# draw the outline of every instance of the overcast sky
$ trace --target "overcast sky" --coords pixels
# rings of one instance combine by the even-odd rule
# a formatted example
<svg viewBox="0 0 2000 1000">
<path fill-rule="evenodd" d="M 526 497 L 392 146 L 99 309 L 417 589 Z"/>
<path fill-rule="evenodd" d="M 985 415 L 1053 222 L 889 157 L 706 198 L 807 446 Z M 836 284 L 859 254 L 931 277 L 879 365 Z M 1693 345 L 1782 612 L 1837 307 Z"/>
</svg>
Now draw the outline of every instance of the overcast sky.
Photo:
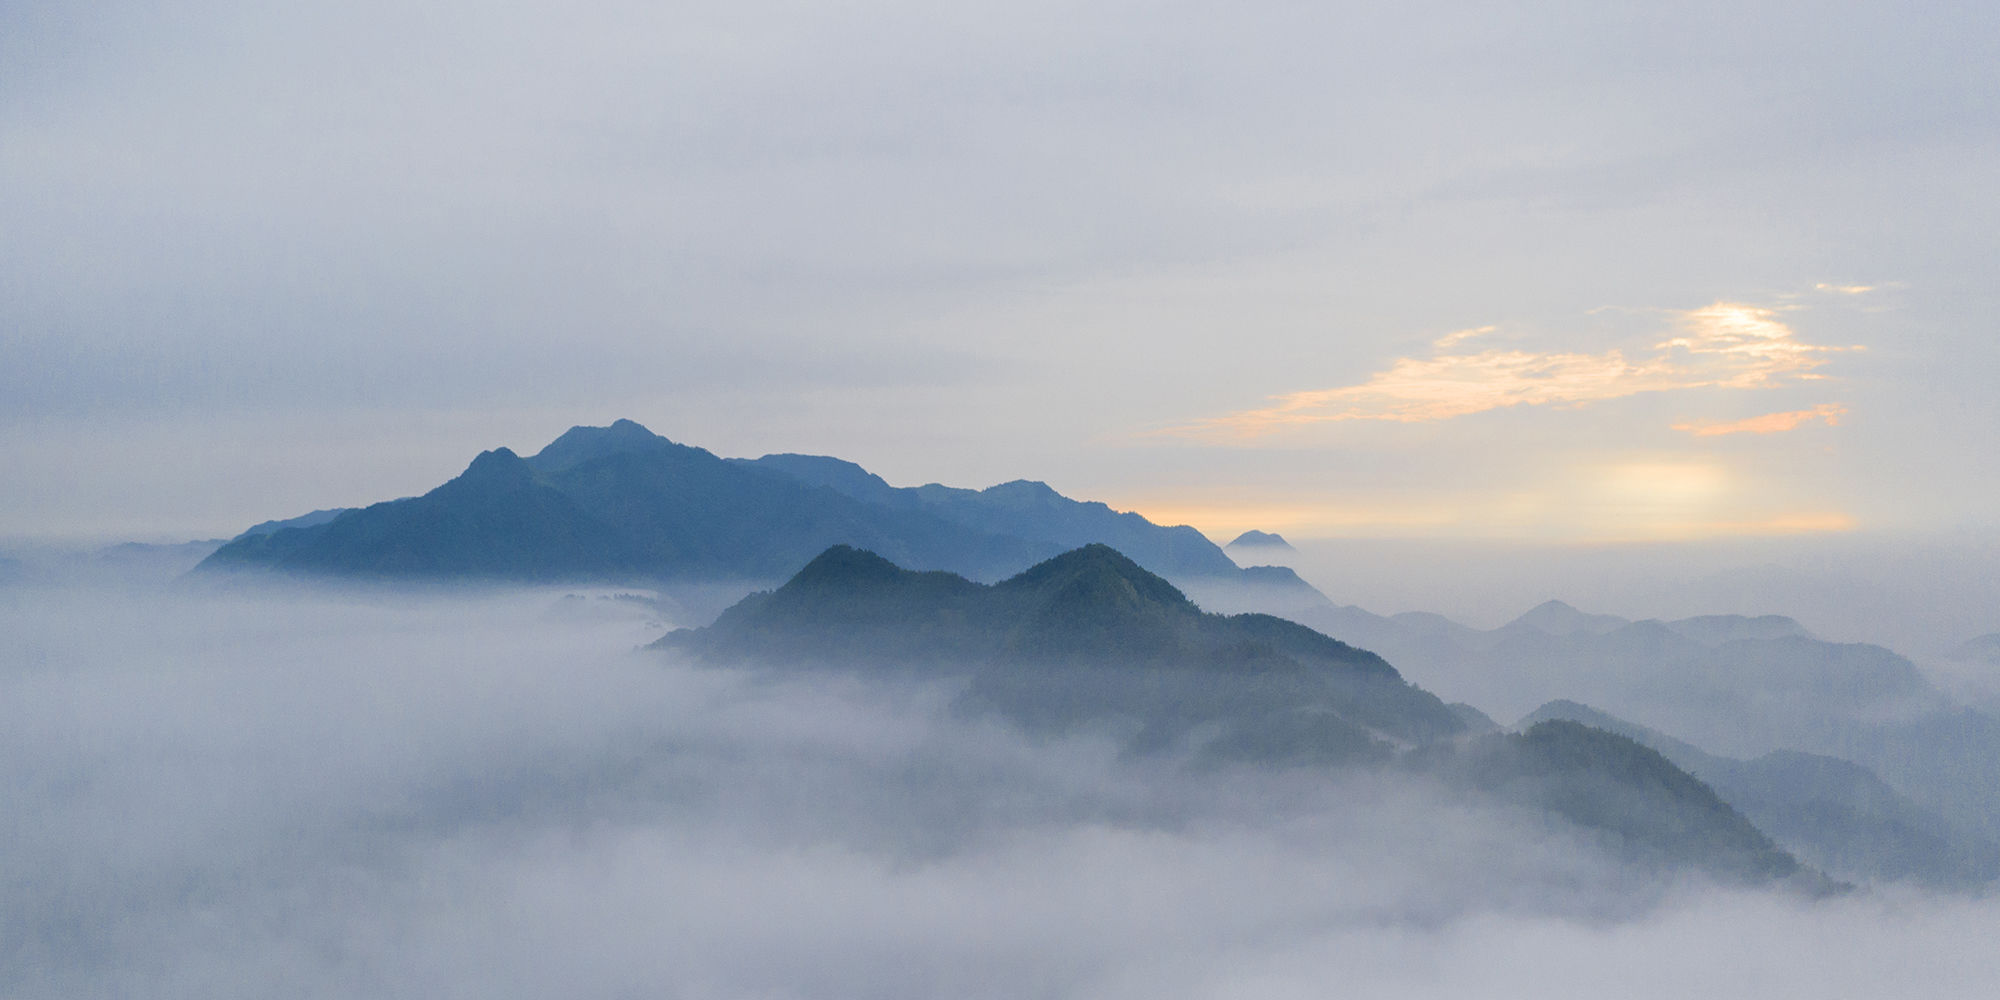
<svg viewBox="0 0 2000 1000">
<path fill-rule="evenodd" d="M 1989 4 L 1568 4 L 938 4 L 46 3 L 27 0 L 0 17 L 0 536 L 200 537 L 229 534 L 256 520 L 424 491 L 491 446 L 533 451 L 569 426 L 626 417 L 728 456 L 799 450 L 850 457 L 899 484 L 1043 478 L 1062 491 L 1227 535 L 1254 526 L 1302 536 L 1637 541 L 1995 529 L 2000 229 L 2000 14 Z"/>
</svg>

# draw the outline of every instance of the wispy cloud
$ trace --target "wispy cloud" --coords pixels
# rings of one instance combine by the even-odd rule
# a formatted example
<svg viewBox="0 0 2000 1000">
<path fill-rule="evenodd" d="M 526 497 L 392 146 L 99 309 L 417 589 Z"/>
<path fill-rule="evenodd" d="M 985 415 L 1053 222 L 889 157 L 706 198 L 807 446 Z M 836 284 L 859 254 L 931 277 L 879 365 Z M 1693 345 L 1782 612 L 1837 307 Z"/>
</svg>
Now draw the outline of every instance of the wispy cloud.
<svg viewBox="0 0 2000 1000">
<path fill-rule="evenodd" d="M 1479 327 L 1459 330 L 1440 338 L 1433 343 L 1434 349 L 1443 350 L 1450 348 L 1466 340 L 1486 335 L 1497 331 L 1498 327 L 1493 325 Z"/>
<path fill-rule="evenodd" d="M 1630 357 L 1618 349 L 1599 353 L 1543 352 L 1498 348 L 1468 353 L 1454 349 L 1468 340 L 1493 332 L 1494 326 L 1456 332 L 1434 341 L 1432 357 L 1399 358 L 1361 384 L 1277 395 L 1268 406 L 1236 412 L 1169 429 L 1166 433 L 1196 437 L 1253 438 L 1300 426 L 1343 421 L 1430 422 L 1522 405 L 1580 406 L 1642 393 L 1701 388 L 1753 389 L 1820 376 L 1815 373 L 1831 353 L 1854 349 L 1804 343 L 1776 309 L 1741 303 L 1721 302 L 1676 314 L 1678 334 L 1652 345 L 1644 356 Z"/>
<path fill-rule="evenodd" d="M 1893 292 L 1908 289 L 1908 283 L 1903 281 L 1884 281 L 1867 284 L 1855 283 L 1833 283 L 1823 282 L 1813 285 L 1813 291 L 1824 294 L 1847 296 L 1860 296 L 1881 292 Z"/>
<path fill-rule="evenodd" d="M 1808 422 L 1823 421 L 1830 426 L 1838 425 L 1840 419 L 1849 412 L 1842 404 L 1823 404 L 1809 409 L 1765 414 L 1731 422 L 1696 421 L 1672 425 L 1674 430 L 1690 433 L 1698 437 L 1707 437 L 1746 433 L 1763 435 L 1790 431 Z"/>
</svg>

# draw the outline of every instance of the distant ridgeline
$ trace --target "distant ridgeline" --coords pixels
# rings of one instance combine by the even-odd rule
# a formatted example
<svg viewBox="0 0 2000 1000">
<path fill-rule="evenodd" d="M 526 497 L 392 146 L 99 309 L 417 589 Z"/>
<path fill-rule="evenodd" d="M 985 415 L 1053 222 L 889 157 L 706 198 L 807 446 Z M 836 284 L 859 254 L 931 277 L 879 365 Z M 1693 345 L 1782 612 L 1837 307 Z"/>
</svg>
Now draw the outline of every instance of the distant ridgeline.
<svg viewBox="0 0 2000 1000">
<path fill-rule="evenodd" d="M 1575 702 L 1560 700 L 1546 704 L 1522 720 L 1521 729 L 1552 720 L 1566 720 L 1627 737 L 1653 749 L 1709 785 L 1750 820 L 1812 865 L 1841 878 L 1908 881 L 1940 888 L 1969 888 L 1985 885 L 2000 876 L 2000 845 L 1955 827 L 1942 816 L 1899 793 L 1867 767 L 1840 758 L 1791 750 L 1776 750 L 1748 760 L 1715 756 L 1677 739 Z"/>
<path fill-rule="evenodd" d="M 218 549 L 199 570 L 250 569 L 382 579 L 482 579 L 529 582 L 783 579 L 832 544 L 856 545 L 916 568 L 948 570 L 977 579 L 997 579 L 1061 552 L 1088 543 L 1110 544 L 1152 571 L 1173 577 L 1230 580 L 1242 573 L 1223 551 L 1191 527 L 1163 527 L 1100 503 L 1071 501 L 1040 482 L 1014 481 L 978 491 L 934 485 L 897 489 L 855 464 L 832 458 L 784 454 L 752 460 L 720 458 L 702 449 L 674 443 L 627 419 L 605 427 L 575 427 L 529 459 L 502 448 L 480 454 L 460 476 L 421 496 L 258 525 Z"/>
<path fill-rule="evenodd" d="M 1229 550 L 1240 550 L 1248 552 L 1260 552 L 1267 553 L 1296 551 L 1280 534 L 1250 530 L 1242 533 L 1225 547 Z"/>
<path fill-rule="evenodd" d="M 1811 887 L 1826 886 L 1706 786 L 1656 752 L 1626 737 L 1568 722 L 1545 722 L 1522 733 L 1470 733 L 1459 712 L 1404 679 L 1382 658 L 1292 622 L 1262 614 L 1206 614 L 1169 583 L 1107 546 L 1094 544 L 1057 556 L 997 584 L 983 585 L 950 573 L 910 571 L 874 554 L 843 545 L 828 549 L 777 590 L 750 595 L 706 628 L 675 630 L 654 645 L 710 662 L 962 680 L 961 708 L 999 715 L 1034 732 L 1085 728 L 1118 734 L 1133 753 L 1183 753 L 1210 765 L 1390 765 L 1563 818 L 1620 857 L 1662 867 L 1693 867 L 1729 881 L 1798 880 Z"/>
</svg>

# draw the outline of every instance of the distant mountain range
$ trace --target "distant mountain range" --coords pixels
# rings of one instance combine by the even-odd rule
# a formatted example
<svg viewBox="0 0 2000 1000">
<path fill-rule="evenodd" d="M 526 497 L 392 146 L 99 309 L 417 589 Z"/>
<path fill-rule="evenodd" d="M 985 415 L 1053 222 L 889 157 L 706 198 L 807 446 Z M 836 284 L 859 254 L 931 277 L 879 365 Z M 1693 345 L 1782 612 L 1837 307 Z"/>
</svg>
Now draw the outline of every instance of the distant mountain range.
<svg viewBox="0 0 2000 1000">
<path fill-rule="evenodd" d="M 1040 482 L 1014 481 L 978 491 L 934 485 L 897 489 L 853 463 L 827 457 L 783 454 L 753 460 L 720 458 L 703 449 L 674 443 L 627 419 L 605 427 L 574 427 L 530 458 L 502 448 L 482 453 L 456 478 L 418 497 L 258 524 L 225 544 L 198 567 L 202 573 L 249 569 L 370 579 L 628 582 L 784 579 L 830 545 L 845 544 L 873 551 L 912 567 L 956 572 L 975 579 L 995 580 L 1080 544 L 1110 543 L 1150 570 L 1177 578 L 1236 578 L 1241 572 L 1223 551 L 1192 528 L 1156 526 L 1141 516 L 1066 498 Z"/>
<path fill-rule="evenodd" d="M 2000 877 L 2000 845 L 1955 829 L 1942 816 L 1911 801 L 1867 768 L 1840 758 L 1788 750 L 1773 751 L 1747 761 L 1714 755 L 1675 738 L 1566 699 L 1542 706 L 1518 723 L 1522 730 L 1550 720 L 1567 720 L 1625 736 L 1655 750 L 1711 787 L 1726 801 L 1803 860 L 1835 876 L 1855 880 L 1907 880 L 1945 889 L 1983 886 Z"/>
<path fill-rule="evenodd" d="M 1016 481 L 976 491 L 935 485 L 900 488 L 843 459 L 792 454 L 728 460 L 622 420 L 607 427 L 575 427 L 526 459 L 503 447 L 478 455 L 461 475 L 420 496 L 260 523 L 215 550 L 195 572 L 251 571 L 375 580 L 717 584 L 726 601 L 759 583 L 787 582 L 734 604 L 708 628 L 670 633 L 660 644 L 702 658 L 882 671 L 945 671 L 965 681 L 963 705 L 1042 730 L 1105 725 L 1140 752 L 1183 750 L 1216 764 L 1398 763 L 1503 799 L 1558 814 L 1638 857 L 1752 880 L 1811 875 L 1690 771 L 1699 767 L 1781 830 L 1805 808 L 1770 789 L 1792 779 L 1830 788 L 1850 842 L 1873 836 L 1874 854 L 1801 839 L 1816 859 L 1870 876 L 1904 845 L 1912 873 L 1985 863 L 1959 841 L 1925 847 L 1932 809 L 1987 838 L 2000 823 L 2000 722 L 1950 709 L 1907 662 L 1883 649 L 1824 643 L 1784 617 L 1632 622 L 1550 601 L 1497 630 L 1473 630 L 1436 615 L 1381 616 L 1332 603 L 1284 566 L 1240 567 L 1200 533 L 1067 498 L 1040 482 Z M 1481 710 L 1512 716 L 1557 697 L 1584 700 L 1752 760 L 1712 757 L 1620 719 L 1530 718 L 1526 732 L 1501 732 Z M 1230 547 L 1259 557 L 1291 551 L 1278 535 L 1249 531 Z M 1865 762 L 1918 803 L 1872 795 L 1874 775 L 1847 760 Z M 1471 702 L 1449 705 L 1404 678 L 1378 651 L 1430 686 Z M 1846 760 L 1772 758 L 1787 747 Z M 1175 582 L 1209 607 L 1271 613 L 1206 614 Z M 1984 794 L 1966 788 L 1992 776 Z"/>
<path fill-rule="evenodd" d="M 1522 733 L 1472 734 L 1460 712 L 1405 680 L 1382 658 L 1296 623 L 1264 614 L 1206 614 L 1173 585 L 1106 546 L 1092 544 L 1053 558 L 989 586 L 950 573 L 908 571 L 877 555 L 844 546 L 828 549 L 781 587 L 746 598 L 705 628 L 671 632 L 655 646 L 705 660 L 789 669 L 959 678 L 966 710 L 997 713 L 1034 731 L 1089 727 L 1120 735 L 1135 752 L 1179 752 L 1213 764 L 1395 765 L 1504 802 L 1558 816 L 1619 857 L 1664 867 L 1693 866 L 1734 882 L 1797 878 L 1824 884 L 1701 782 L 1656 752 L 1624 736 L 1561 721 L 1546 721 Z"/>
<path fill-rule="evenodd" d="M 1255 530 L 1248 530 L 1239 535 L 1226 546 L 1227 551 L 1242 551 L 1251 555 L 1292 552 L 1296 551 L 1281 535 Z"/>
<path fill-rule="evenodd" d="M 2000 665 L 2000 633 L 1979 636 L 1960 645 L 1950 654 L 1952 659 L 1996 665 Z"/>
<path fill-rule="evenodd" d="M 1779 750 L 1821 755 L 1860 764 L 1970 838 L 2000 843 L 2000 719 L 1953 702 L 1904 657 L 1876 645 L 1826 642 L 1785 616 L 1706 616 L 1670 621 L 1635 621 L 1583 612 L 1560 602 L 1548 602 L 1497 628 L 1481 631 L 1428 612 L 1381 616 L 1295 588 L 1263 587 L 1252 581 L 1246 585 L 1193 583 L 1195 600 L 1222 610 L 1258 610 L 1285 616 L 1383 655 L 1413 680 L 1503 718 L 1519 717 L 1550 701 L 1571 700 L 1656 729 L 1720 754 L 1747 761 Z"/>
</svg>

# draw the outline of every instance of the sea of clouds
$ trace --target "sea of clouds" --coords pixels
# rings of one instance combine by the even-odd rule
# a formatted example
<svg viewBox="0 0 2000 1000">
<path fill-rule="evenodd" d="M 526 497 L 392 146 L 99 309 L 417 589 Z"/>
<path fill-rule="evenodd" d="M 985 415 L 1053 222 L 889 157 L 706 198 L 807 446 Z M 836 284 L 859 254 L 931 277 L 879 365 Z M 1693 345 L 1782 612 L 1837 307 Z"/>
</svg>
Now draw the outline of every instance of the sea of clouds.
<svg viewBox="0 0 2000 1000">
<path fill-rule="evenodd" d="M 1870 890 L 1827 901 L 1725 889 L 1623 869 L 1540 818 L 1469 803 L 1403 777 L 1304 770 L 1207 769 L 1126 755 L 1108 734 L 1035 737 L 954 710 L 950 683 L 698 667 L 637 648 L 672 624 L 638 603 L 545 591 L 456 593 L 20 584 L 0 589 L 0 965 L 0 994 L 12 997 L 824 997 L 1823 996 L 1972 995 L 2000 980 L 2000 904 Z"/>
</svg>

